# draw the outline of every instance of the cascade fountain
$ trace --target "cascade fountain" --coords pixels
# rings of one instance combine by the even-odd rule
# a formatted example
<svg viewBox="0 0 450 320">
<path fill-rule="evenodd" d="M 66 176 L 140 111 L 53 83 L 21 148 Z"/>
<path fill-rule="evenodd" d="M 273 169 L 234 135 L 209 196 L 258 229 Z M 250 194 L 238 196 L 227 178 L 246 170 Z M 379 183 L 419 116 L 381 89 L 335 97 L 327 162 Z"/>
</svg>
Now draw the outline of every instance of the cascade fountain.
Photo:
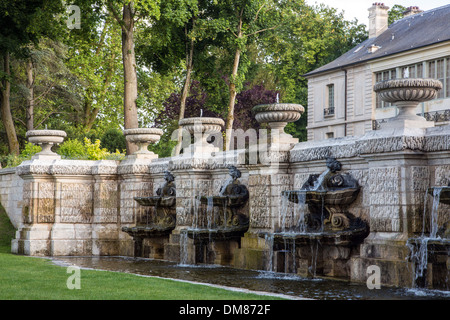
<svg viewBox="0 0 450 320">
<path fill-rule="evenodd" d="M 360 188 L 356 180 L 348 173 L 341 173 L 341 163 L 333 158 L 326 158 L 327 168 L 321 175 L 311 174 L 300 190 L 290 190 L 282 192 L 283 200 L 279 227 L 272 235 L 276 271 L 299 273 L 304 276 L 313 276 L 317 274 L 325 276 L 349 277 L 347 263 L 351 254 L 369 233 L 369 228 L 365 222 L 348 211 L 348 207 L 355 201 L 359 193 Z M 294 204 L 294 215 L 288 212 L 286 200 Z M 286 215 L 297 216 L 297 218 L 288 218 Z M 267 234 L 260 234 L 267 238 Z M 296 205 L 302 205 L 296 209 Z M 295 212 L 300 210 L 300 214 Z"/>
<path fill-rule="evenodd" d="M 414 281 L 411 287 L 427 287 L 437 289 L 450 290 L 449 282 L 450 274 L 450 184 L 445 187 L 433 187 L 429 188 L 425 196 L 425 202 L 422 227 L 422 234 L 418 237 L 408 238 L 407 245 L 410 250 L 409 260 L 412 262 L 414 269 Z M 428 211 L 427 203 L 430 196 L 432 196 L 431 210 Z M 431 213 L 427 222 L 427 211 Z"/>
<path fill-rule="evenodd" d="M 232 249 L 239 246 L 240 239 L 248 229 L 249 223 L 248 216 L 243 209 L 248 201 L 249 195 L 246 186 L 240 183 L 241 172 L 234 166 L 229 166 L 229 173 L 230 177 L 220 189 L 219 195 L 209 196 L 195 196 L 194 214 L 191 227 L 185 228 L 180 232 L 180 241 L 181 259 L 183 265 L 187 256 L 186 240 L 191 238 L 196 250 L 195 259 L 195 263 L 212 263 L 229 264 L 232 258 Z"/>
<path fill-rule="evenodd" d="M 157 196 L 147 197 L 135 197 L 134 200 L 144 207 L 152 207 L 154 210 L 147 210 L 145 214 L 137 225 L 133 227 L 123 227 L 122 231 L 127 233 L 133 237 L 135 244 L 135 256 L 141 257 L 141 256 L 157 258 L 163 258 L 164 243 L 167 242 L 169 235 L 175 227 L 176 223 L 176 214 L 175 210 L 176 200 L 176 187 L 174 181 L 174 177 L 169 171 L 165 171 L 164 176 L 165 182 L 156 192 Z"/>
</svg>

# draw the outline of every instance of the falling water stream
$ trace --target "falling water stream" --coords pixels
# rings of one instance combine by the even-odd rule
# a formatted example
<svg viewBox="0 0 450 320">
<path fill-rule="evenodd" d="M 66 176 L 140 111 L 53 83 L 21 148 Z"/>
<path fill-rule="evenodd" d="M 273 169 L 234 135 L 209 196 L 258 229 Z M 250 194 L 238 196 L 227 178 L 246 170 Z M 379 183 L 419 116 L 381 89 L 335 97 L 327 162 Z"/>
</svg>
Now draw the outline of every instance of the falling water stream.
<svg viewBox="0 0 450 320">
<path fill-rule="evenodd" d="M 407 245 L 410 251 L 409 259 L 413 262 L 415 267 L 414 270 L 413 288 L 417 288 L 417 280 L 424 277 L 428 264 L 428 249 L 430 241 L 443 241 L 439 235 L 438 237 L 439 223 L 439 206 L 441 193 L 443 188 L 441 187 L 434 187 L 432 195 L 433 199 L 430 216 L 429 235 L 426 235 L 426 221 L 428 202 L 428 189 L 425 197 L 423 219 L 422 233 L 420 237 L 408 239 Z"/>
<path fill-rule="evenodd" d="M 307 232 L 306 214 L 308 211 L 308 207 L 306 203 L 306 192 L 288 191 L 281 199 L 279 221 L 279 231 L 277 234 L 282 235 L 283 239 L 285 257 L 284 265 L 285 273 L 289 273 L 289 264 L 291 267 L 290 272 L 296 273 L 297 269 L 296 260 L 296 253 L 295 236 L 298 235 L 310 236 L 310 245 L 311 259 L 309 263 L 308 270 L 311 277 L 316 278 L 316 274 L 317 258 L 319 251 L 320 240 L 316 238 L 317 234 L 323 231 L 323 223 L 324 203 L 322 203 L 322 212 L 320 229 L 316 232 Z M 315 191 L 320 190 L 323 181 L 330 171 L 326 169 L 315 182 L 311 190 Z M 272 242 L 269 256 L 273 260 L 273 234 L 270 238 Z M 288 200 L 295 196 L 297 199 L 296 203 Z M 274 265 L 270 259 L 271 269 Z M 291 262 L 289 259 L 291 256 Z"/>
</svg>

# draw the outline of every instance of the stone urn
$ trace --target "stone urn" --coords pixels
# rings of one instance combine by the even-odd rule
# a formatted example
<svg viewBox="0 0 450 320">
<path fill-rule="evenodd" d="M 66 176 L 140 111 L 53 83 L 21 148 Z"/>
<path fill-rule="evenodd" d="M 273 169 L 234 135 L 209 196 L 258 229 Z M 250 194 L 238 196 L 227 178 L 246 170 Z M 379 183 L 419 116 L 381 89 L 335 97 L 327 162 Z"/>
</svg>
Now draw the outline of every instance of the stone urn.
<svg viewBox="0 0 450 320">
<path fill-rule="evenodd" d="M 215 135 L 220 133 L 225 124 L 223 120 L 219 118 L 207 117 L 194 117 L 192 118 L 186 118 L 179 121 L 179 125 L 190 134 L 194 136 L 194 143 L 183 149 L 183 153 L 205 154 L 209 154 L 212 152 L 220 152 L 219 148 L 207 142 L 207 138 L 211 135 Z"/>
<path fill-rule="evenodd" d="M 294 122 L 300 119 L 301 116 L 305 109 L 302 105 L 298 104 L 278 103 L 272 104 L 264 104 L 253 107 L 252 111 L 255 115 L 255 119 L 260 123 L 267 123 L 272 132 L 272 144 L 295 144 L 299 142 L 298 138 L 294 138 L 289 134 L 284 131 L 285 126 L 290 122 Z M 272 130 L 277 130 L 278 136 L 275 131 Z"/>
<path fill-rule="evenodd" d="M 148 146 L 159 141 L 163 133 L 162 129 L 154 128 L 134 128 L 132 129 L 125 129 L 123 132 L 125 136 L 127 141 L 138 145 L 139 149 L 131 155 L 131 158 L 140 158 L 151 159 L 158 158 L 158 155 L 148 150 Z"/>
<path fill-rule="evenodd" d="M 374 85 L 374 90 L 383 101 L 392 103 L 396 105 L 399 111 L 398 115 L 387 122 L 389 127 L 401 127 L 422 128 L 433 127 L 435 122 L 428 121 L 423 117 L 416 115 L 416 109 L 419 103 L 435 99 L 439 90 L 443 87 L 441 82 L 435 79 L 413 78 L 404 78 L 402 79 L 396 79 L 378 82 Z"/>
<path fill-rule="evenodd" d="M 49 160 L 58 159 L 62 158 L 57 154 L 51 150 L 52 146 L 61 144 L 64 140 L 67 135 L 65 131 L 59 130 L 50 130 L 44 129 L 46 130 L 31 130 L 26 132 L 26 136 L 29 142 L 42 147 L 42 151 L 33 156 L 32 159 L 51 159 Z"/>
</svg>

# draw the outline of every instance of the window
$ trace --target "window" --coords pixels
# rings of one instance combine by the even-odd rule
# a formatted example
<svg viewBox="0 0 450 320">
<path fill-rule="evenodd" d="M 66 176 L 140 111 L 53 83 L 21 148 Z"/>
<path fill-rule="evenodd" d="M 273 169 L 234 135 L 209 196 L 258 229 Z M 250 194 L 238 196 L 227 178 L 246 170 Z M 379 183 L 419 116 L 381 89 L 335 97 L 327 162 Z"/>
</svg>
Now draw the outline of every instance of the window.
<svg viewBox="0 0 450 320">
<path fill-rule="evenodd" d="M 428 77 L 431 78 L 437 79 L 441 81 L 443 85 L 443 89 L 438 92 L 437 99 L 448 97 L 450 97 L 448 90 L 448 82 L 450 81 L 449 72 L 449 66 L 448 64 L 449 58 L 443 58 L 435 60 L 428 61 Z"/>
<path fill-rule="evenodd" d="M 444 89 L 445 87 L 445 95 L 446 97 L 450 97 L 450 57 L 448 58 L 446 58 L 446 83 Z"/>
<path fill-rule="evenodd" d="M 399 68 L 401 77 L 406 78 L 422 78 L 423 76 L 423 63 L 419 63 L 411 65 L 402 67 Z"/>
<path fill-rule="evenodd" d="M 324 116 L 333 116 L 335 113 L 335 105 L 334 101 L 335 97 L 334 92 L 334 84 L 329 84 L 328 86 L 327 84 L 328 95 L 327 106 L 324 110 Z"/>
<path fill-rule="evenodd" d="M 330 139 L 334 138 L 334 132 L 327 132 L 326 135 L 326 139 Z"/>
</svg>

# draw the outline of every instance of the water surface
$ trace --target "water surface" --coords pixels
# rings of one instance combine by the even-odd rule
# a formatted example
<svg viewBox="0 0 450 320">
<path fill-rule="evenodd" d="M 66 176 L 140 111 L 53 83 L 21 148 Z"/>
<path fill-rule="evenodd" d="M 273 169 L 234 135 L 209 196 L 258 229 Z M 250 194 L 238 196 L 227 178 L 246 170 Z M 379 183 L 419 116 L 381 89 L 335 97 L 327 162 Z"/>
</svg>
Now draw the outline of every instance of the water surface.
<svg viewBox="0 0 450 320">
<path fill-rule="evenodd" d="M 399 300 L 422 299 L 433 300 L 450 299 L 450 291 L 445 291 L 417 289 L 404 289 L 383 287 L 379 289 L 368 289 L 366 285 L 354 284 L 344 281 L 303 278 L 297 275 L 262 271 L 246 270 L 214 265 L 182 265 L 172 262 L 142 258 L 122 257 L 60 257 L 52 259 L 58 264 L 73 265 L 80 267 L 129 273 L 148 276 L 153 276 L 199 282 L 230 287 L 288 295 L 297 298 L 305 298 L 327 300 Z"/>
</svg>

